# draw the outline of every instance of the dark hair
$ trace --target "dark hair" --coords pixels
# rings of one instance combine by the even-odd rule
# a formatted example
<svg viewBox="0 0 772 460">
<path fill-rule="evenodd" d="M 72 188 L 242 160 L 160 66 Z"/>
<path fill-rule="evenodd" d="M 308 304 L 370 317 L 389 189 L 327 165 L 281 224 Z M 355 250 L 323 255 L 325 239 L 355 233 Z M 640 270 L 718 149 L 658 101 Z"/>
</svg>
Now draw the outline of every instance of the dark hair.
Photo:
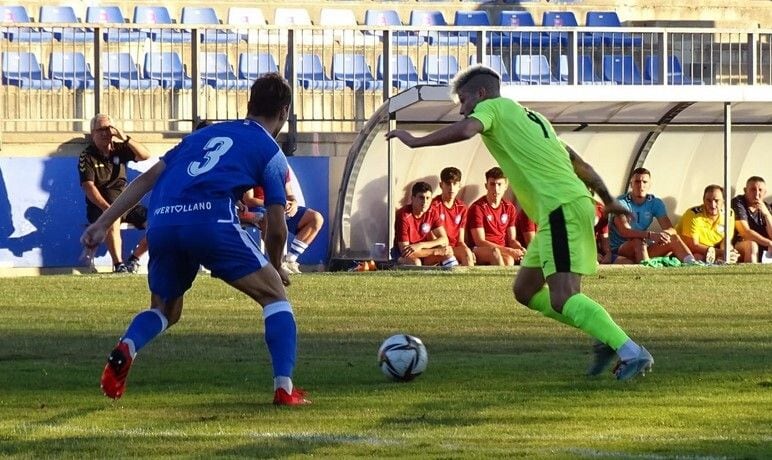
<svg viewBox="0 0 772 460">
<path fill-rule="evenodd" d="M 721 191 L 723 197 L 724 195 L 724 190 L 722 186 L 716 184 L 712 184 L 705 187 L 703 194 L 703 197 L 709 193 L 714 191 L 717 190 Z"/>
<path fill-rule="evenodd" d="M 762 177 L 758 176 L 752 176 L 748 178 L 746 182 L 746 186 L 749 183 L 757 183 L 755 182 L 765 183 L 765 181 Z"/>
<path fill-rule="evenodd" d="M 430 184 L 422 181 L 417 181 L 412 187 L 411 192 L 411 196 L 414 197 L 417 195 L 422 194 L 428 192 L 432 193 L 432 188 Z"/>
<path fill-rule="evenodd" d="M 251 87 L 250 96 L 248 103 L 248 114 L 254 116 L 261 116 L 274 117 L 278 116 L 282 109 L 290 105 L 292 99 L 291 88 L 287 81 L 277 73 L 268 73 L 256 79 Z"/>
<path fill-rule="evenodd" d="M 496 179 L 494 180 L 502 179 L 502 178 L 506 179 L 505 175 L 500 167 L 494 167 L 485 172 L 486 182 L 490 179 Z"/>
<path fill-rule="evenodd" d="M 651 174 L 649 170 L 643 167 L 638 167 L 632 171 L 632 175 L 647 175 L 651 176 Z"/>
<path fill-rule="evenodd" d="M 457 168 L 453 167 L 446 167 L 441 171 L 440 176 L 440 181 L 447 183 L 456 182 L 460 182 L 462 175 L 461 171 Z"/>
<path fill-rule="evenodd" d="M 456 95 L 462 90 L 474 91 L 482 87 L 486 88 L 490 96 L 497 96 L 500 89 L 501 76 L 494 69 L 481 65 L 473 65 L 458 73 L 451 82 L 451 94 Z"/>
<path fill-rule="evenodd" d="M 202 119 L 197 122 L 193 128 L 194 132 L 214 124 L 212 121 L 206 119 Z"/>
</svg>

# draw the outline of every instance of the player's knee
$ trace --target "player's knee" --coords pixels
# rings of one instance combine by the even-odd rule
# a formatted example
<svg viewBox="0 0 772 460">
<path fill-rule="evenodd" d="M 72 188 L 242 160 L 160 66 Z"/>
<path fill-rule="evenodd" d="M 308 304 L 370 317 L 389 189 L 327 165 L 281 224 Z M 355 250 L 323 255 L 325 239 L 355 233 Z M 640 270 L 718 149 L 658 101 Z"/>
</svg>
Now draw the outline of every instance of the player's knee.
<svg viewBox="0 0 772 460">
<path fill-rule="evenodd" d="M 320 230 L 324 223 L 324 218 L 321 213 L 318 212 L 314 210 L 310 210 L 312 213 L 313 221 L 313 227 Z"/>
</svg>

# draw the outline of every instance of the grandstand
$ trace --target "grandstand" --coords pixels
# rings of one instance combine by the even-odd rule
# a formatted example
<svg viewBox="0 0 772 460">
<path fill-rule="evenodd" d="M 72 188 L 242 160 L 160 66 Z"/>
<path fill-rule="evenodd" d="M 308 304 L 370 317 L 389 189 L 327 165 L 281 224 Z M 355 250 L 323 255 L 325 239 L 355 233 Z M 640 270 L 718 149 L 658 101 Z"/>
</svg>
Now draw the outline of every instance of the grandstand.
<svg viewBox="0 0 772 460">
<path fill-rule="evenodd" d="M 3 1 L 0 12 L 0 144 L 5 158 L 30 157 L 40 160 L 56 155 L 73 159 L 84 146 L 80 139 L 94 113 L 105 112 L 159 155 L 190 130 L 196 119 L 224 120 L 244 117 L 250 81 L 265 72 L 277 71 L 286 76 L 295 89 L 294 115 L 281 139 L 289 152 L 329 158 L 329 201 L 335 209 L 349 151 L 359 132 L 390 98 L 419 85 L 445 85 L 457 71 L 481 61 L 501 71 L 508 96 L 546 110 L 558 130 L 599 166 L 614 192 L 623 190 L 628 170 L 643 163 L 664 178 L 656 184 L 659 195 L 671 196 L 675 213 L 696 202 L 694 188 L 706 180 L 722 182 L 721 167 L 705 171 L 700 158 L 722 159 L 723 102 L 765 101 L 772 88 L 772 6 L 765 0 L 702 1 L 695 7 L 657 1 L 566 0 L 434 1 L 217 2 L 190 1 L 160 5 L 147 1 L 76 2 L 63 6 L 44 1 Z M 768 103 L 740 106 L 735 122 L 735 163 L 730 170 L 730 185 L 740 184 L 749 173 L 771 176 L 760 146 L 770 141 Z M 403 171 L 404 182 L 435 173 L 435 161 Z M 674 163 L 683 169 L 676 176 L 664 173 Z M 427 118 L 441 123 L 450 117 Z M 683 146 L 694 145 L 684 157 Z M 387 193 L 374 185 L 373 193 Z"/>
</svg>

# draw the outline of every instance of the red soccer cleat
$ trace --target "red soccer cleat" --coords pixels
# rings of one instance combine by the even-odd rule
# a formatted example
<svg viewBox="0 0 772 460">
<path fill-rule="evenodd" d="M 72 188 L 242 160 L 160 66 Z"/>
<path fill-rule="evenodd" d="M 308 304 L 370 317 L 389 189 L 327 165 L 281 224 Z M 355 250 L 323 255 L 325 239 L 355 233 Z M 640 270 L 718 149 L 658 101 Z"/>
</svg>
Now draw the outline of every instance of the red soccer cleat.
<svg viewBox="0 0 772 460">
<path fill-rule="evenodd" d="M 282 388 L 277 388 L 275 394 L 273 404 L 278 405 L 294 406 L 311 404 L 311 401 L 305 398 L 307 394 L 304 390 L 294 387 L 291 394 Z"/>
<path fill-rule="evenodd" d="M 104 394 L 108 397 L 114 399 L 119 399 L 125 391 L 126 379 L 133 360 L 130 355 L 129 347 L 126 343 L 120 342 L 113 350 L 109 356 L 101 377 L 100 384 Z"/>
</svg>

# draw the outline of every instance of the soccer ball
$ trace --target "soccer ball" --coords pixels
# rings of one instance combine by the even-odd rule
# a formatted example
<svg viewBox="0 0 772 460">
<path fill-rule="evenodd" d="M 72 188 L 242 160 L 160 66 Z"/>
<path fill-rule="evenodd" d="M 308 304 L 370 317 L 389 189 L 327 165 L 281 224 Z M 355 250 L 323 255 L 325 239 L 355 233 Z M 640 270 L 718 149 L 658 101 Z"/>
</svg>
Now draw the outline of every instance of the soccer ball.
<svg viewBox="0 0 772 460">
<path fill-rule="evenodd" d="M 378 364 L 382 371 L 386 376 L 398 381 L 410 381 L 425 371 L 428 361 L 428 356 L 426 348 L 423 343 L 419 338 L 405 334 L 398 334 L 390 337 L 383 342 L 378 352 Z"/>
</svg>

